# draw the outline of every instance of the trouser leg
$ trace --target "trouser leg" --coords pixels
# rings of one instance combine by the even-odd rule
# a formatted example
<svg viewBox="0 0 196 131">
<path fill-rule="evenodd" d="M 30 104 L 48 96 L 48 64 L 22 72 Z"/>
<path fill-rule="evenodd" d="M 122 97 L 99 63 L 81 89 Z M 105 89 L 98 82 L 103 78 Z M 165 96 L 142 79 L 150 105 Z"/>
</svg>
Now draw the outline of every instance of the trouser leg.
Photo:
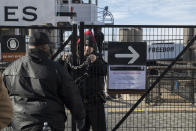
<svg viewBox="0 0 196 131">
<path fill-rule="evenodd" d="M 90 131 L 90 124 L 91 126 L 89 119 L 88 112 L 86 112 L 85 124 L 83 128 L 80 130 L 78 131 Z"/>
<path fill-rule="evenodd" d="M 93 131 L 106 131 L 106 122 L 105 115 L 104 104 L 100 103 L 102 104 L 97 104 L 92 106 L 92 109 L 89 115 L 92 126 Z"/>
</svg>

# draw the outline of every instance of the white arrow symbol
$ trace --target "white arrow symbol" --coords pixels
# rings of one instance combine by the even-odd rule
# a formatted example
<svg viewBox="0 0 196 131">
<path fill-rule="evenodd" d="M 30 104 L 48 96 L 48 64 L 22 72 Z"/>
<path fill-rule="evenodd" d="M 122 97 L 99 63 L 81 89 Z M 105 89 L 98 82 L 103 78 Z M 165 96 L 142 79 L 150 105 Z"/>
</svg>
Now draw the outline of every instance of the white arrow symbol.
<svg viewBox="0 0 196 131">
<path fill-rule="evenodd" d="M 128 64 L 132 64 L 141 56 L 130 46 L 128 46 L 128 48 L 132 54 L 115 54 L 115 57 L 118 58 L 132 58 L 128 63 Z"/>
</svg>

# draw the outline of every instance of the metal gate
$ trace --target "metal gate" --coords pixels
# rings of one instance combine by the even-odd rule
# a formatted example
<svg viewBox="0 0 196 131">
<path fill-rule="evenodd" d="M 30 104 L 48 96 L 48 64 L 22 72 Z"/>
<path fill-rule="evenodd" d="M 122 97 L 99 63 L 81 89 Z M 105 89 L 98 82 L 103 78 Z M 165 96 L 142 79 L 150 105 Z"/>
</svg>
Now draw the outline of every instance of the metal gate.
<svg viewBox="0 0 196 131">
<path fill-rule="evenodd" d="M 101 53 L 103 58 L 107 63 L 108 59 L 108 43 L 113 42 L 147 42 L 146 85 L 146 90 L 142 92 L 138 90 L 132 90 L 128 92 L 124 91 L 119 91 L 111 92 L 107 91 L 108 86 L 107 79 L 105 83 L 106 91 L 109 95 L 105 104 L 105 110 L 107 130 L 115 130 L 122 131 L 126 130 L 131 131 L 141 131 L 145 130 L 150 131 L 164 131 L 168 130 L 185 131 L 183 130 L 195 131 L 196 127 L 196 119 L 195 115 L 196 111 L 195 104 L 195 60 L 196 56 L 195 51 L 195 32 L 196 26 L 178 26 L 172 25 L 162 26 L 152 25 L 148 26 L 136 25 L 85 25 L 81 24 L 80 26 L 75 25 L 72 27 L 0 27 L 1 30 L 5 28 L 9 30 L 17 29 L 21 34 L 25 35 L 26 41 L 28 44 L 29 29 L 33 29 L 50 30 L 54 31 L 53 35 L 49 34 L 51 38 L 55 38 L 56 47 L 58 51 L 58 57 L 65 52 L 70 52 L 74 53 L 76 50 L 76 46 L 77 36 L 80 36 L 82 42 L 84 39 L 84 32 L 90 28 L 94 34 L 94 27 L 101 27 L 101 30 L 104 35 L 104 40 Z M 68 110 L 68 119 L 65 125 L 67 131 L 76 130 L 75 125 L 71 123 L 71 116 Z M 1 61 L 1 69 L 3 70 L 7 63 Z M 61 46 L 63 41 L 66 41 L 67 47 Z M 74 35 L 69 39 L 70 34 Z M 83 51 L 82 50 L 80 56 L 82 56 Z M 69 41 L 73 41 L 71 45 Z M 60 45 L 62 49 L 59 49 Z"/>
<path fill-rule="evenodd" d="M 195 53 L 195 26 L 161 26 L 121 25 L 109 25 L 99 26 L 87 25 L 83 28 L 92 30 L 97 27 L 101 27 L 105 37 L 103 45 L 103 49 L 102 53 L 103 57 L 106 61 L 109 59 L 107 55 L 109 48 L 108 48 L 108 43 L 113 42 L 147 42 L 147 61 L 146 88 L 145 92 L 142 92 L 135 90 L 128 92 L 124 91 L 108 92 L 111 97 L 109 97 L 105 105 L 107 124 L 107 130 L 120 130 L 139 131 L 146 130 L 153 131 L 161 130 L 159 131 L 170 130 L 195 130 L 195 106 L 194 108 L 195 100 Z"/>
</svg>

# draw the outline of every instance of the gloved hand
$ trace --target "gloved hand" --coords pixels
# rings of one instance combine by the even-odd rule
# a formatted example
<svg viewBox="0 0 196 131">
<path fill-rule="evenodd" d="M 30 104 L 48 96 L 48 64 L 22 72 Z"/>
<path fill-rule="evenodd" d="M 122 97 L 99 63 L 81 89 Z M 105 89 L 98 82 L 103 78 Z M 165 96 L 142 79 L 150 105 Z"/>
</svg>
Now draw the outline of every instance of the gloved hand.
<svg viewBox="0 0 196 131">
<path fill-rule="evenodd" d="M 97 59 L 95 55 L 94 54 L 90 54 L 88 57 L 88 59 L 89 59 L 91 63 L 95 62 L 96 58 Z"/>
<path fill-rule="evenodd" d="M 64 61 L 68 58 L 68 54 L 66 53 L 65 52 L 63 56 L 62 57 L 63 62 Z"/>
<path fill-rule="evenodd" d="M 80 130 L 84 127 L 85 123 L 85 119 L 81 119 L 83 120 L 76 120 L 76 124 L 78 129 Z"/>
</svg>

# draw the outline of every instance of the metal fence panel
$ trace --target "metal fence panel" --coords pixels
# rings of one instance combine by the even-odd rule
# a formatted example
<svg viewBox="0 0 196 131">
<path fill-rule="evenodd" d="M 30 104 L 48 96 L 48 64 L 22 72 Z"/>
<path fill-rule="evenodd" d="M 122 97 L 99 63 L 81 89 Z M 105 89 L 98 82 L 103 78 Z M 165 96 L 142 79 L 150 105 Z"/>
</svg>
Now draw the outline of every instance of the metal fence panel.
<svg viewBox="0 0 196 131">
<path fill-rule="evenodd" d="M 173 66 L 147 96 L 128 117 L 118 129 L 120 131 L 128 130 L 129 131 L 164 131 L 168 130 L 175 131 L 185 131 L 183 130 L 195 131 L 196 127 L 196 121 L 195 95 L 195 60 L 196 56 L 195 49 L 195 42 Z M 188 42 L 195 34 L 196 26 L 162 26 L 152 25 L 148 26 L 136 25 L 113 25 L 115 26 L 108 25 L 100 26 L 93 25 L 85 26 L 85 30 L 92 29 L 95 27 L 101 27 L 104 37 L 102 56 L 107 63 L 108 59 L 108 42 L 147 42 L 147 53 L 146 90 L 150 87 L 165 70 L 168 66 L 186 46 Z M 105 108 L 107 131 L 112 130 L 121 119 L 140 98 L 143 94 L 141 92 L 133 91 L 128 93 L 117 92 L 115 93 L 107 92 L 108 85 L 106 77 L 105 90 L 109 95 L 105 104 Z M 71 33 L 70 29 L 54 28 L 48 28 L 55 33 L 50 34 L 51 39 L 54 39 L 56 44 L 56 48 L 59 48 L 61 42 L 66 40 Z M 25 35 L 26 43 L 28 43 L 29 33 L 29 27 L 21 28 L 23 27 L 16 27 L 21 34 Z M 72 130 L 71 121 L 71 115 L 67 111 L 68 117 L 66 124 L 66 131 Z M 70 53 L 70 43 L 64 50 L 63 52 Z M 7 66 L 7 62 L 6 64 L 2 62 L 1 67 L 2 71 Z M 16 28 L 5 27 L 0 27 L 0 29 L 7 28 L 11 30 Z M 62 35 L 58 34 L 59 30 L 64 33 Z M 0 35 L 4 34 L 1 30 Z M 38 27 L 42 30 L 46 29 Z"/>
<path fill-rule="evenodd" d="M 195 56 L 194 45 L 183 54 L 182 58 L 176 62 L 172 69 L 167 73 L 155 87 L 147 96 L 137 107 L 117 130 L 141 131 L 146 130 L 153 131 L 158 130 L 162 131 L 167 130 L 190 130 L 195 131 L 195 110 L 194 106 L 195 96 L 194 98 L 195 90 L 195 66 L 194 62 Z M 112 41 L 113 42 L 147 42 L 148 47 L 147 50 L 147 61 L 146 88 L 147 90 L 160 75 L 186 46 L 188 42 L 195 34 L 190 34 L 189 31 L 191 30 L 195 30 L 195 26 L 129 26 L 117 25 L 115 26 L 102 26 L 102 31 L 105 37 L 104 46 L 105 48 L 102 53 L 105 60 L 108 61 L 108 43 Z M 133 90 L 132 93 L 122 93 L 111 94 L 108 92 L 111 97 L 105 105 L 105 107 L 107 114 L 107 120 L 108 130 L 112 130 L 121 119 L 129 110 L 141 97 L 144 94 L 139 94 Z M 97 26 L 88 25 L 85 29 L 92 29 Z"/>
</svg>

